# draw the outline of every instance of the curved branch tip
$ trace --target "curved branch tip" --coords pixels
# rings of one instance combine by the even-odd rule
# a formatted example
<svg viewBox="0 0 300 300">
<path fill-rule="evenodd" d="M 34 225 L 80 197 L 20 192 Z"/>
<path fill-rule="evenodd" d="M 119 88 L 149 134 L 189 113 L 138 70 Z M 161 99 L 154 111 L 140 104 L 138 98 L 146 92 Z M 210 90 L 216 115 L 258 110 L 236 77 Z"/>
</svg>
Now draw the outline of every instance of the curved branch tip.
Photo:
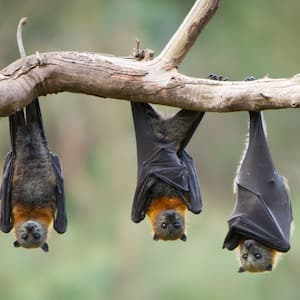
<svg viewBox="0 0 300 300">
<path fill-rule="evenodd" d="M 22 17 L 24 18 L 21 18 L 18 24 L 16 38 L 17 36 L 17 42 L 19 51 L 21 58 L 25 58 L 26 57 L 26 53 L 24 47 L 22 37 L 22 31 L 25 24 L 27 24 L 28 19 L 26 17 Z"/>
</svg>

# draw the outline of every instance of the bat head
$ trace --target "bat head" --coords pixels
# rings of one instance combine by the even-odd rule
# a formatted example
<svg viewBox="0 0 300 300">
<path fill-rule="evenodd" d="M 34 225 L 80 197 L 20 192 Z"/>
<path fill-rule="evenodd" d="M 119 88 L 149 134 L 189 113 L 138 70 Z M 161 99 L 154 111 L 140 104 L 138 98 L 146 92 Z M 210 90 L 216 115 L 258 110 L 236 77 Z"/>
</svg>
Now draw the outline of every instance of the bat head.
<svg viewBox="0 0 300 300">
<path fill-rule="evenodd" d="M 16 247 L 33 248 L 37 248 L 41 247 L 45 252 L 48 252 L 48 246 L 46 242 L 48 231 L 48 230 L 45 225 L 37 221 L 30 220 L 19 224 L 15 227 L 16 242 L 15 240 L 14 245 Z"/>
<path fill-rule="evenodd" d="M 169 209 L 160 212 L 155 219 L 153 226 L 154 235 L 153 238 L 155 240 L 173 240 L 180 239 L 185 242 L 187 238 L 185 234 L 185 221 L 184 217 L 175 210 L 171 209 Z"/>
<path fill-rule="evenodd" d="M 241 265 L 238 271 L 240 273 L 247 271 L 250 272 L 264 272 L 271 271 L 275 265 L 276 256 L 278 252 L 271 248 L 269 248 L 254 240 L 243 240 L 239 245 L 239 258 Z"/>
</svg>

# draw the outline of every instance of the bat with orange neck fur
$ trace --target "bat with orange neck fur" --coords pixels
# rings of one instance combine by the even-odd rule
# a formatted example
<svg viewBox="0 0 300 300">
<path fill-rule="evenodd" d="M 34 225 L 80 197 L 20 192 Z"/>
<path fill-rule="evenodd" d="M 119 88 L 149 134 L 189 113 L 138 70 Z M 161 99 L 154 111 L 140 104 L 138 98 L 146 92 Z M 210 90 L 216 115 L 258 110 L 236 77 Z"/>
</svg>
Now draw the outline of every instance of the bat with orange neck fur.
<svg viewBox="0 0 300 300">
<path fill-rule="evenodd" d="M 152 227 L 154 240 L 186 240 L 186 214 L 187 210 L 197 214 L 201 212 L 202 208 L 202 203 L 198 178 L 192 159 L 184 149 L 188 143 L 201 120 L 205 112 L 200 112 L 185 110 L 181 110 L 172 117 L 164 118 L 149 104 L 132 102 L 131 104 L 136 136 L 137 145 L 138 167 L 138 180 L 132 208 L 132 220 L 137 223 L 143 220 L 147 214 Z"/>
<path fill-rule="evenodd" d="M 55 230 L 61 234 L 66 231 L 67 223 L 64 190 L 63 177 L 59 160 L 57 155 L 50 152 L 44 131 L 39 103 L 37 98 L 24 109 L 18 111 L 9 117 L 12 151 L 8 153 L 4 166 L 3 179 L 1 189 L 1 208 L 0 227 L 3 232 L 8 233 L 13 227 L 16 238 L 14 245 L 16 247 L 33 248 L 41 248 L 47 252 L 48 248 L 47 240 L 49 231 L 52 224 Z"/>
</svg>

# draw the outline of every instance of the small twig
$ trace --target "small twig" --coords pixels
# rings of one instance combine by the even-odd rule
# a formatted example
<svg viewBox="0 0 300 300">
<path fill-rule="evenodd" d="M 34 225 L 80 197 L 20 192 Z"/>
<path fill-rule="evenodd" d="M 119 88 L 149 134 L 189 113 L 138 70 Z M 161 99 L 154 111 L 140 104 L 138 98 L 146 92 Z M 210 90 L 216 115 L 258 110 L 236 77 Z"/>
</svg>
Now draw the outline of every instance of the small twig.
<svg viewBox="0 0 300 300">
<path fill-rule="evenodd" d="M 148 61 L 153 59 L 154 55 L 154 51 L 151 49 L 140 49 L 140 40 L 138 39 L 136 39 L 136 48 L 134 48 L 132 52 L 132 56 L 138 61 Z"/>
<path fill-rule="evenodd" d="M 21 18 L 18 25 L 17 30 L 17 35 L 16 33 L 18 47 L 21 58 L 26 59 L 26 54 L 23 43 L 22 37 L 22 33 L 23 27 L 27 22 L 27 18 Z"/>
</svg>

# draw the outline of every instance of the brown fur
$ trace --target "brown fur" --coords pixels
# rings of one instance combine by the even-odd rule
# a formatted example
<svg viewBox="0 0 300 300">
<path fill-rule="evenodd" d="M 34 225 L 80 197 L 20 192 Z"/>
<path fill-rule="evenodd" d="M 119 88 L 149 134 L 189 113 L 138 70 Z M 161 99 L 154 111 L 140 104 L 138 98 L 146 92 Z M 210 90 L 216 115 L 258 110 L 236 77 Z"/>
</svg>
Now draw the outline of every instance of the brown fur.
<svg viewBox="0 0 300 300">
<path fill-rule="evenodd" d="M 185 232 L 186 214 L 187 208 L 183 201 L 178 197 L 174 197 L 162 196 L 152 200 L 147 212 L 148 217 L 152 227 L 152 231 L 154 235 L 156 240 L 158 239 L 163 240 L 175 240 L 180 238 L 184 240 L 186 239 Z M 177 220 L 180 220 L 181 228 L 177 233 L 173 230 L 168 234 L 162 233 L 160 226 L 161 222 L 160 219 L 166 217 L 170 212 L 174 212 L 177 216 Z"/>
<path fill-rule="evenodd" d="M 147 214 L 149 218 L 151 224 L 154 224 L 155 221 L 157 216 L 163 211 L 171 209 L 175 210 L 181 217 L 185 219 L 186 215 L 186 210 L 187 210 L 186 206 L 180 198 L 163 196 L 152 200 L 152 201 L 147 211 Z"/>
<path fill-rule="evenodd" d="M 13 213 L 14 227 L 15 231 L 17 226 L 27 221 L 32 220 L 36 221 L 42 224 L 47 228 L 51 227 L 50 226 L 53 222 L 53 209 L 50 207 L 34 207 L 28 206 L 26 207 L 22 205 L 18 204 L 16 204 L 13 208 Z"/>
</svg>

